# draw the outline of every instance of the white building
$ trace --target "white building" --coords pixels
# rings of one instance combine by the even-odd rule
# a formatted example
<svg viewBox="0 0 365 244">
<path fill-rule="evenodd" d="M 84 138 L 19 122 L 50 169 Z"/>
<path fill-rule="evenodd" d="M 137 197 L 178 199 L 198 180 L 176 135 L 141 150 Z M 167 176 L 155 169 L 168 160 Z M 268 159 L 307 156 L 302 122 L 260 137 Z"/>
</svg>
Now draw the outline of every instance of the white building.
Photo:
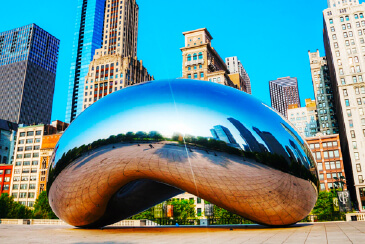
<svg viewBox="0 0 365 244">
<path fill-rule="evenodd" d="M 314 101 L 310 99 L 306 99 L 306 107 L 304 107 L 298 108 L 297 106 L 293 106 L 289 105 L 288 114 L 288 118 L 301 134 L 305 137 L 313 137 L 319 132 L 317 114 L 316 106 Z"/>
<path fill-rule="evenodd" d="M 344 156 L 345 167 L 348 171 L 353 173 L 353 179 L 347 179 L 349 187 L 356 191 L 356 198 L 360 210 L 365 211 L 365 184 L 364 180 L 365 160 L 365 80 L 365 3 L 361 4 L 356 0 L 348 0 L 344 1 L 332 0 L 328 0 L 328 8 L 323 11 L 324 19 L 324 41 L 327 59 L 330 71 L 332 85 L 334 92 L 334 98 L 338 120 L 340 138 L 342 146 L 342 152 Z"/>
<path fill-rule="evenodd" d="M 248 94 L 252 94 L 250 78 L 248 74 L 242 64 L 240 60 L 235 56 L 233 57 L 229 57 L 225 59 L 226 64 L 228 69 L 231 75 L 232 74 L 239 73 L 246 85 L 247 92 Z"/>
</svg>

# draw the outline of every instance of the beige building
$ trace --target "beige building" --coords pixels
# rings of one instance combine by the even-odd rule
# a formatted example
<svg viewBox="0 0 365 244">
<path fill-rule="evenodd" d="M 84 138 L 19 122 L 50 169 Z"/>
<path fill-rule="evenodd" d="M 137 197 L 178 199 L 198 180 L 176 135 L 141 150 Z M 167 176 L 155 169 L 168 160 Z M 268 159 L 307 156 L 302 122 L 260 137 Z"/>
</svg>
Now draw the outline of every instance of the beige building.
<svg viewBox="0 0 365 244">
<path fill-rule="evenodd" d="M 38 125 L 22 127 L 18 127 L 17 138 L 14 151 L 13 169 L 10 193 L 14 198 L 14 200 L 28 207 L 32 207 L 39 194 L 40 177 L 45 177 L 42 181 L 46 180 L 46 175 L 40 172 L 44 170 L 41 163 L 41 148 L 44 136 L 54 134 L 63 127 L 63 130 L 67 128 L 67 124 L 59 121 L 55 121 L 50 125 Z"/>
<path fill-rule="evenodd" d="M 324 41 L 326 52 L 334 93 L 334 97 L 338 119 L 340 137 L 345 164 L 349 165 L 349 172 L 353 172 L 353 179 L 346 179 L 352 183 L 348 185 L 351 191 L 356 192 L 356 199 L 360 210 L 365 211 L 365 200 L 362 196 L 365 191 L 364 173 L 365 167 L 365 75 L 365 4 L 359 4 L 357 0 L 349 1 L 340 1 L 328 0 L 328 8 L 323 11 L 324 19 Z"/>
<path fill-rule="evenodd" d="M 182 33 L 185 37 L 185 47 L 181 48 L 183 59 L 183 78 L 203 80 L 209 81 L 233 87 L 241 90 L 245 87 L 242 81 L 238 80 L 236 85 L 234 84 L 229 76 L 229 72 L 225 63 L 214 48 L 211 45 L 212 36 L 206 28 L 204 28 L 195 30 Z"/>
<path fill-rule="evenodd" d="M 305 101 L 306 105 L 305 107 L 298 108 L 297 104 L 293 105 L 289 105 L 288 112 L 288 118 L 301 134 L 305 137 L 312 137 L 316 135 L 319 131 L 318 125 L 317 110 L 315 101 L 310 99 L 306 99 Z"/>
<path fill-rule="evenodd" d="M 333 95 L 333 90 L 330 78 L 329 70 L 326 57 L 321 57 L 318 50 L 315 52 L 308 52 L 310 63 L 314 92 L 317 106 L 319 124 L 320 128 L 320 132 L 325 135 L 338 134 L 338 124 L 336 116 Z"/>
<path fill-rule="evenodd" d="M 102 97 L 131 85 L 147 81 L 153 80 L 153 76 L 149 75 L 145 67 L 143 67 L 142 61 L 137 60 L 138 17 L 139 9 L 138 5 L 135 0 L 120 1 L 114 0 L 107 0 L 105 10 L 104 29 L 103 44 L 101 48 L 96 50 L 92 61 L 89 66 L 89 71 L 85 79 L 83 109 L 85 109 Z"/>
</svg>

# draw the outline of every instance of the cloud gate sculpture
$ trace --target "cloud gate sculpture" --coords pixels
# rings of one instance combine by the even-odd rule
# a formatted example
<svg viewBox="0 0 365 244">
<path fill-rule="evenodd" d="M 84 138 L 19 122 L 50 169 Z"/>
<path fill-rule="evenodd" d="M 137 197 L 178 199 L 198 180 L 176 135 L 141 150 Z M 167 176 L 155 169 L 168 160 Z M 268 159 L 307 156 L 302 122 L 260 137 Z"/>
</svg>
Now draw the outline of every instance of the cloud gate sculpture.
<svg viewBox="0 0 365 244">
<path fill-rule="evenodd" d="M 318 181 L 316 165 L 308 146 L 295 129 L 280 115 L 252 96 L 232 88 L 210 82 L 180 79 L 147 82 L 115 92 L 95 103 L 80 114 L 64 133 L 56 147 L 50 163 L 47 188 L 51 207 L 59 218 L 76 227 L 95 228 L 115 223 L 184 192 L 188 192 L 241 216 L 261 224 L 276 226 L 288 225 L 298 222 L 307 216 L 316 202 L 318 190 Z"/>
</svg>

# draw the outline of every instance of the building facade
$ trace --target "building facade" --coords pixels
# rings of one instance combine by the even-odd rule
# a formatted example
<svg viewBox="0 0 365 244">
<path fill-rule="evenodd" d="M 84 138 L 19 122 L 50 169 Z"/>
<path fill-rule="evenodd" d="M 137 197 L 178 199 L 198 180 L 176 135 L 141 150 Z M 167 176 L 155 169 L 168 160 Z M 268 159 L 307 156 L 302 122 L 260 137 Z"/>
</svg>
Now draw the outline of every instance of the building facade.
<svg viewBox="0 0 365 244">
<path fill-rule="evenodd" d="M 238 80 L 238 83 L 243 83 L 237 85 L 233 83 L 229 76 L 229 71 L 226 65 L 220 56 L 217 52 L 211 45 L 212 36 L 206 28 L 204 28 L 195 30 L 182 33 L 185 37 L 185 47 L 181 48 L 183 59 L 182 72 L 183 78 L 192 79 L 204 80 L 213 82 L 233 87 L 238 89 L 242 89 L 245 87 L 243 81 Z"/>
<path fill-rule="evenodd" d="M 301 108 L 300 103 L 299 92 L 297 78 L 285 77 L 283 78 L 279 78 L 275 80 L 269 82 L 270 94 L 272 107 L 275 109 L 285 117 L 288 119 L 287 112 L 289 105 L 296 105 Z"/>
<path fill-rule="evenodd" d="M 242 64 L 240 60 L 235 56 L 233 57 L 229 57 L 225 59 L 226 64 L 230 74 L 237 74 L 238 72 L 239 76 L 243 79 L 244 86 L 245 88 L 240 89 L 242 90 L 244 89 L 245 92 L 249 94 L 252 94 L 250 77 L 249 76 Z M 230 75 L 231 79 L 233 78 Z"/>
<path fill-rule="evenodd" d="M 46 181 L 46 173 L 42 174 L 44 171 L 43 166 L 41 163 L 41 147 L 43 144 L 43 136 L 55 134 L 58 132 L 67 128 L 67 124 L 57 121 L 52 123 L 52 125 L 39 125 L 20 127 L 18 129 L 16 147 L 14 153 L 14 160 L 10 193 L 14 198 L 14 200 L 28 207 L 32 207 L 40 192 L 41 180 Z"/>
<path fill-rule="evenodd" d="M 50 123 L 51 117 L 52 107 L 59 47 L 59 40 L 33 23 L 22 27 L 0 33 L 0 109 L 0 119 L 6 120 L 18 124 Z"/>
<path fill-rule="evenodd" d="M 305 99 L 306 105 L 307 106 L 299 108 L 298 109 L 297 105 L 289 105 L 288 112 L 288 118 L 304 137 L 311 137 L 315 136 L 319 132 L 318 119 L 316 103 L 314 100 L 310 99 Z"/>
<path fill-rule="evenodd" d="M 184 200 L 188 200 L 195 205 L 195 213 L 197 218 L 206 218 L 205 211 L 205 201 L 202 199 L 192 194 L 185 192 L 174 197 L 173 199 Z"/>
<path fill-rule="evenodd" d="M 307 143 L 308 143 L 317 163 L 318 172 L 320 183 L 320 191 L 329 191 L 336 188 L 341 188 L 345 190 L 347 189 L 346 178 L 343 159 L 341 151 L 340 139 L 338 133 L 333 135 L 320 135 L 313 137 L 306 138 Z"/>
<path fill-rule="evenodd" d="M 9 164 L 4 164 L 0 163 L 0 196 L 4 193 L 6 193 L 10 195 L 10 190 L 12 174 L 12 170 L 13 166 Z"/>
<path fill-rule="evenodd" d="M 351 174 L 353 174 L 353 178 L 348 177 L 347 181 L 352 195 L 352 200 L 357 202 L 360 210 L 365 211 L 365 203 L 363 195 L 365 187 L 364 177 L 365 161 L 365 87 L 364 81 L 365 77 L 365 4 L 360 4 L 355 0 L 354 1 L 338 2 L 332 0 L 328 1 L 329 7 L 323 11 L 324 19 L 324 42 L 333 91 L 339 128 L 339 132 L 344 160 L 349 166 Z"/>
<path fill-rule="evenodd" d="M 140 61 L 135 57 L 123 57 L 119 54 L 113 55 L 104 55 L 100 52 L 97 51 L 93 61 L 90 64 L 90 68 L 85 80 L 84 105 L 84 110 L 98 100 L 109 94 L 122 89 L 128 86 L 140 83 L 145 81 L 149 81 L 154 79 Z"/>
<path fill-rule="evenodd" d="M 88 72 L 90 62 L 92 61 L 95 50 L 101 47 L 103 36 L 104 12 L 106 0 L 77 0 L 77 5 L 76 20 L 73 44 L 72 56 L 69 80 L 68 89 L 68 96 L 66 112 L 66 122 L 69 123 L 75 119 L 77 115 L 81 113 L 83 109 L 84 79 Z"/>
<path fill-rule="evenodd" d="M 326 57 L 321 57 L 318 50 L 315 52 L 308 52 L 310 63 L 311 72 L 314 91 L 318 112 L 318 117 L 320 128 L 320 132 L 325 135 L 337 134 L 339 133 L 337 120 L 334 103 L 333 90 L 330 78 L 329 70 Z"/>
<path fill-rule="evenodd" d="M 135 0 L 120 1 L 114 0 L 108 0 L 105 5 L 103 42 L 101 48 L 95 50 L 93 59 L 89 66 L 88 71 L 84 79 L 83 110 L 88 107 L 99 99 L 111 93 L 129 86 L 143 82 L 153 80 L 153 76 L 149 75 L 142 62 L 137 59 L 138 14 L 139 8 Z"/>
</svg>

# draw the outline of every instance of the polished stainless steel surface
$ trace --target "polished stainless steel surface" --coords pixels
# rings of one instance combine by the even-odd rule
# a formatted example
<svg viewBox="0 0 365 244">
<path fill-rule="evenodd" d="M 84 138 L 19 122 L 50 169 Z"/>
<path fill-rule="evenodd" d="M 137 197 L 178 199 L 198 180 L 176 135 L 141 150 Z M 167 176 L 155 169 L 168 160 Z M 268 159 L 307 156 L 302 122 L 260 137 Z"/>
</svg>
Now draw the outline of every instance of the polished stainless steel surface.
<svg viewBox="0 0 365 244">
<path fill-rule="evenodd" d="M 97 102 L 80 114 L 64 133 L 56 147 L 50 166 L 48 182 L 48 193 L 51 206 L 57 216 L 71 225 L 83 227 L 99 227 L 119 221 L 185 191 L 198 196 L 210 202 L 258 223 L 269 225 L 287 225 L 292 224 L 306 217 L 313 208 L 317 198 L 318 181 L 316 165 L 308 147 L 297 131 L 279 114 L 252 96 L 232 88 L 209 82 L 191 80 L 178 79 L 174 80 L 154 81 L 130 87 L 111 94 Z"/>
</svg>

